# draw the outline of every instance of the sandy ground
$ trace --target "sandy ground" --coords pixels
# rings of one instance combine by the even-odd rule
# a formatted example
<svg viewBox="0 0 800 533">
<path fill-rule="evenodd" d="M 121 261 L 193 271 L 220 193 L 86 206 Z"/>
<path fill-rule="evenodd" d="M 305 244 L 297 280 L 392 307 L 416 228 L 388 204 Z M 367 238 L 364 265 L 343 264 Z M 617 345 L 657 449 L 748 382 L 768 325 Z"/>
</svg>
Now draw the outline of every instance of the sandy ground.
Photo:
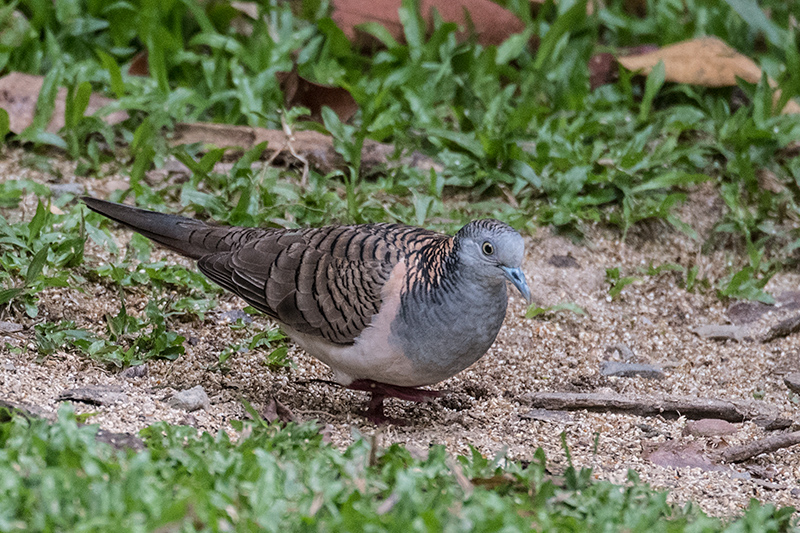
<svg viewBox="0 0 800 533">
<path fill-rule="evenodd" d="M 542 229 L 528 237 L 524 267 L 535 299 L 542 307 L 565 302 L 579 305 L 587 315 L 563 311 L 525 320 L 525 305 L 517 294 L 511 300 L 504 327 L 493 347 L 477 364 L 439 386 L 453 392 L 426 405 L 389 400 L 388 414 L 409 419 L 410 425 L 376 428 L 359 413 L 365 407 L 366 394 L 310 381 L 331 378 L 325 366 L 294 348 L 290 352 L 294 366 L 285 370 L 271 371 L 264 364 L 265 353 L 253 351 L 231 357 L 227 373 L 216 368 L 219 352 L 270 322 L 258 317 L 248 331 L 233 331 L 223 312 L 241 309 L 245 305 L 233 295 L 220 296 L 218 309 L 201 323 L 171 323 L 172 328 L 187 338 L 186 354 L 175 361 L 151 361 L 144 377 L 125 377 L 78 354 L 59 352 L 37 363 L 32 325 L 42 321 L 74 320 L 78 326 L 102 331 L 102 314 L 117 312 L 120 305 L 116 289 L 88 282 L 84 290 L 49 290 L 41 294 L 40 316 L 34 320 L 0 309 L 0 319 L 24 327 L 14 332 L 0 330 L 0 398 L 37 407 L 43 413 L 55 413 L 59 393 L 71 388 L 103 385 L 117 391 L 116 401 L 100 406 L 75 402 L 75 411 L 96 413 L 90 421 L 110 431 L 133 433 L 156 421 L 190 425 L 215 433 L 218 430 L 232 431 L 230 420 L 246 417 L 240 398 L 247 398 L 259 410 L 276 398 L 300 420 L 319 419 L 335 444 L 346 447 L 355 436 L 379 433 L 381 444 L 404 443 L 421 454 L 430 444 L 443 442 L 453 453 L 469 453 L 470 444 L 485 455 L 529 460 L 539 446 L 544 450 L 555 473 L 567 466 L 561 443 L 564 432 L 575 465 L 593 467 L 595 477 L 624 484 L 629 468 L 654 487 L 670 490 L 670 501 L 696 501 L 710 515 L 731 516 L 740 513 L 752 498 L 780 505 L 800 504 L 800 451 L 797 446 L 758 456 L 735 465 L 704 462 L 705 468 L 658 466 L 646 458 L 645 450 L 662 449 L 665 443 L 691 448 L 707 458 L 727 447 L 775 434 L 750 420 L 736 424 L 734 433 L 709 437 L 683 435 L 688 421 L 683 417 L 641 416 L 585 411 L 547 413 L 531 419 L 530 392 L 615 392 L 626 396 L 681 395 L 695 398 L 759 401 L 792 422 L 797 431 L 798 397 L 782 381 L 790 373 L 800 371 L 800 333 L 765 342 L 759 340 L 771 324 L 799 312 L 792 305 L 764 309 L 745 305 L 754 320 L 741 326 L 747 337 L 741 341 L 704 339 L 692 332 L 692 327 L 753 320 L 720 301 L 712 290 L 691 293 L 681 288 L 680 276 L 668 271 L 653 276 L 642 272 L 649 265 L 672 263 L 700 267 L 700 278 L 718 279 L 738 252 L 721 248 L 701 255 L 699 244 L 660 222 L 641 224 L 622 242 L 618 233 L 598 228 L 588 228 L 587 237 L 580 245 Z M 19 163 L 24 154 L 8 151 L 0 162 L 0 179 L 28 178 L 42 183 L 82 183 L 90 193 L 104 198 L 116 178 L 82 179 L 70 174 L 70 163 L 60 166 L 61 176 L 27 168 Z M 705 236 L 723 209 L 711 188 L 698 188 L 679 214 Z M 601 375 L 601 363 L 605 361 L 648 363 L 663 367 L 663 379 Z M 208 408 L 191 412 L 170 407 L 167 401 L 177 391 L 201 385 L 211 399 Z M 616 298 L 609 297 L 605 268 L 619 267 L 623 275 L 636 275 L 639 278 Z M 786 272 L 776 276 L 767 287 L 778 295 L 798 290 L 799 274 Z M 18 210 L 0 209 L 8 220 L 30 219 L 36 199 L 26 198 Z M 140 313 L 144 307 L 146 293 L 137 290 L 128 295 L 129 313 Z M 93 244 L 87 245 L 87 262 L 108 261 L 108 254 Z M 161 250 L 156 255 L 188 266 L 191 263 Z M 115 228 L 114 235 L 123 246 L 131 234 Z"/>
</svg>

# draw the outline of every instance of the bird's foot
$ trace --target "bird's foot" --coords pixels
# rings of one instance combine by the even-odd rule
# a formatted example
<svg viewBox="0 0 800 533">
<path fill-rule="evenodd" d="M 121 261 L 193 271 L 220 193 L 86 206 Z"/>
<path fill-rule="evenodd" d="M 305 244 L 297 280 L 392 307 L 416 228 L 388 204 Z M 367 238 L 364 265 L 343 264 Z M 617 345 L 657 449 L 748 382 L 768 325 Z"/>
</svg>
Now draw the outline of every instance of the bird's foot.
<svg viewBox="0 0 800 533">
<path fill-rule="evenodd" d="M 422 402 L 434 398 L 441 396 L 445 391 L 421 389 L 421 388 L 392 385 L 378 382 L 366 379 L 359 379 L 350 383 L 347 387 L 353 390 L 358 390 L 373 393 L 373 396 L 378 395 L 385 397 L 393 397 L 408 401 Z"/>
<path fill-rule="evenodd" d="M 390 423 L 397 425 L 408 425 L 406 420 L 385 416 L 383 402 L 386 397 L 394 397 L 408 401 L 422 402 L 442 395 L 443 391 L 421 389 L 414 387 L 408 387 L 391 385 L 364 379 L 360 379 L 351 383 L 348 388 L 361 391 L 370 392 L 371 396 L 365 416 L 369 421 L 377 425 Z"/>
<path fill-rule="evenodd" d="M 398 426 L 403 426 L 408 425 L 408 421 L 400 418 L 389 417 L 384 412 L 384 407 L 383 402 L 386 396 L 379 394 L 372 394 L 368 406 L 367 410 L 363 413 L 366 419 L 376 425 L 392 424 Z"/>
</svg>

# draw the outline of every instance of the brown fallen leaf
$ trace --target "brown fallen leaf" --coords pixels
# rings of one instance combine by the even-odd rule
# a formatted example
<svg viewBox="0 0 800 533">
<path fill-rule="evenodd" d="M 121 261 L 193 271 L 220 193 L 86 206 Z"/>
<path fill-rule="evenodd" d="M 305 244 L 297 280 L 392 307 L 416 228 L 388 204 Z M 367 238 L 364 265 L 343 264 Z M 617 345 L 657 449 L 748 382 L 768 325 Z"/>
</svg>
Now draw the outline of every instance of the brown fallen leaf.
<svg viewBox="0 0 800 533">
<path fill-rule="evenodd" d="M 657 465 L 664 467 L 681 468 L 685 467 L 694 468 L 699 468 L 706 471 L 726 470 L 726 468 L 716 464 L 703 451 L 703 445 L 698 441 L 685 442 L 678 440 L 672 440 L 659 443 L 643 442 L 643 450 L 642 454 L 644 458 Z"/>
<path fill-rule="evenodd" d="M 625 12 L 629 14 L 633 15 L 639 18 L 646 18 L 648 11 L 648 4 L 647 0 L 624 0 L 623 5 Z"/>
<path fill-rule="evenodd" d="M 0 108 L 5 109 L 9 116 L 9 128 L 11 132 L 18 134 L 33 123 L 37 100 L 43 84 L 44 77 L 16 72 L 11 72 L 0 79 Z M 56 96 L 54 112 L 46 129 L 49 132 L 56 132 L 65 126 L 64 117 L 66 106 L 67 88 L 59 88 Z M 115 101 L 114 100 L 92 92 L 85 115 L 92 115 L 105 106 Z M 115 124 L 125 120 L 129 117 L 126 111 L 117 111 L 102 117 L 109 124 Z"/>
<path fill-rule="evenodd" d="M 784 158 L 789 159 L 800 155 L 800 140 L 796 140 L 798 141 L 793 141 L 788 144 L 782 149 L 778 151 L 778 155 L 782 156 Z"/>
<path fill-rule="evenodd" d="M 735 434 L 739 430 L 738 426 L 724 420 L 707 418 L 687 422 L 686 426 L 682 430 L 682 435 L 689 435 L 697 437 L 706 437 L 728 435 Z"/>
<path fill-rule="evenodd" d="M 508 473 L 503 473 L 501 474 L 497 474 L 491 477 L 473 478 L 469 481 L 474 485 L 490 490 L 496 490 L 500 488 L 512 487 L 520 485 L 516 478 L 512 475 Z"/>
<path fill-rule="evenodd" d="M 614 82 L 618 76 L 618 72 L 617 61 L 614 55 L 607 52 L 592 55 L 588 63 L 588 67 L 590 78 L 590 89 L 594 90 L 603 85 Z"/>
<path fill-rule="evenodd" d="M 173 136 L 170 142 L 173 146 L 186 144 L 201 143 L 218 147 L 236 147 L 246 150 L 267 141 L 266 158 L 290 162 L 299 156 L 320 172 L 325 173 L 346 167 L 344 159 L 333 147 L 333 141 L 330 136 L 314 131 L 295 131 L 289 138 L 283 130 L 271 130 L 255 127 L 208 123 L 178 123 L 175 128 Z M 395 162 L 391 161 L 395 151 L 394 146 L 366 139 L 362 149 L 362 169 L 368 172 L 383 165 L 392 164 L 406 165 L 425 170 L 435 169 L 442 170 L 441 165 L 425 155 L 416 152 L 403 156 Z"/>
<path fill-rule="evenodd" d="M 737 76 L 750 83 L 758 83 L 763 72 L 754 61 L 740 53 L 716 37 L 704 37 L 678 43 L 649 53 L 629 55 L 618 58 L 619 63 L 629 70 L 647 74 L 662 60 L 665 68 L 665 81 L 697 85 L 709 87 L 722 87 L 735 86 Z M 800 113 L 800 104 L 790 100 L 781 113 Z M 776 102 L 780 97 L 780 91 L 776 90 L 773 98 Z M 778 85 L 770 78 L 769 83 L 773 88 Z"/>
<path fill-rule="evenodd" d="M 138 53 L 132 60 L 128 69 L 128 74 L 138 76 L 149 76 L 149 69 L 148 54 L 146 50 Z"/>
<path fill-rule="evenodd" d="M 297 422 L 297 419 L 293 412 L 285 405 L 274 398 L 269 398 L 260 414 L 263 419 L 271 423 L 277 420 L 284 423 Z"/>
<path fill-rule="evenodd" d="M 466 30 L 459 33 L 461 39 L 469 36 L 466 29 L 470 23 L 478 42 L 483 45 L 498 45 L 505 41 L 510 35 L 522 32 L 525 28 L 524 23 L 511 12 L 489 0 L 420 0 L 420 12 L 430 31 L 433 25 L 433 9 L 437 10 L 443 21 L 455 23 Z M 374 42 L 372 38 L 358 31 L 356 26 L 368 22 L 376 22 L 382 24 L 397 41 L 404 41 L 404 34 L 398 11 L 401 6 L 401 0 L 374 0 L 370 2 L 364 2 L 357 0 L 332 0 L 333 10 L 331 17 L 350 40 L 362 45 Z"/>
<path fill-rule="evenodd" d="M 290 72 L 277 72 L 276 76 L 284 93 L 285 104 L 287 108 L 298 106 L 309 108 L 311 114 L 300 119 L 311 120 L 322 123 L 322 117 L 321 113 L 324 106 L 330 107 L 337 115 L 341 122 L 346 122 L 358 111 L 358 105 L 350 93 L 346 89 L 318 84 L 301 77 L 295 70 Z"/>
</svg>

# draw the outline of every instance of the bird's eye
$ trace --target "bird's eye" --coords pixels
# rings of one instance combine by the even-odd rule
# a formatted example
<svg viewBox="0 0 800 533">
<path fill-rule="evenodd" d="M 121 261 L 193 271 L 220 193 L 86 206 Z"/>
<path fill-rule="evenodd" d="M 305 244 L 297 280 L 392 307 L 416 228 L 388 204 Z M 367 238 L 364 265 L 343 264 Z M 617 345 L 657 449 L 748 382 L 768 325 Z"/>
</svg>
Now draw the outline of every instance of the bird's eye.
<svg viewBox="0 0 800 533">
<path fill-rule="evenodd" d="M 492 255 L 494 252 L 494 248 L 492 244 L 488 242 L 484 242 L 482 246 L 482 250 L 485 255 Z"/>
</svg>

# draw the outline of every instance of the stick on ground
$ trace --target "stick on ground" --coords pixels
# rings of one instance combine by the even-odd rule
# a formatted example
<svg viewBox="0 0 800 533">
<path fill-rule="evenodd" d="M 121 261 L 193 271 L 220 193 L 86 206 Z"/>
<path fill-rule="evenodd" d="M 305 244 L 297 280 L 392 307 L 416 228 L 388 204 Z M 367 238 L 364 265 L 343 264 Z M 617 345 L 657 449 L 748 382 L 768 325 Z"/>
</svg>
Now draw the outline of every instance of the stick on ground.
<svg viewBox="0 0 800 533">
<path fill-rule="evenodd" d="M 771 436 L 748 443 L 736 446 L 732 446 L 720 452 L 719 457 L 726 462 L 730 463 L 737 462 L 742 462 L 754 457 L 763 453 L 770 453 L 780 449 L 789 447 L 800 444 L 800 431 L 796 431 L 791 433 L 785 433 Z"/>
<path fill-rule="evenodd" d="M 642 416 L 684 416 L 691 419 L 715 418 L 733 422 L 741 422 L 748 419 L 756 419 L 777 421 L 780 417 L 777 410 L 766 404 L 754 402 L 741 402 L 693 397 L 673 396 L 648 396 L 636 397 L 610 393 L 580 393 L 542 392 L 525 395 L 521 400 L 532 407 L 553 410 L 586 410 L 598 412 L 619 412 Z"/>
</svg>

